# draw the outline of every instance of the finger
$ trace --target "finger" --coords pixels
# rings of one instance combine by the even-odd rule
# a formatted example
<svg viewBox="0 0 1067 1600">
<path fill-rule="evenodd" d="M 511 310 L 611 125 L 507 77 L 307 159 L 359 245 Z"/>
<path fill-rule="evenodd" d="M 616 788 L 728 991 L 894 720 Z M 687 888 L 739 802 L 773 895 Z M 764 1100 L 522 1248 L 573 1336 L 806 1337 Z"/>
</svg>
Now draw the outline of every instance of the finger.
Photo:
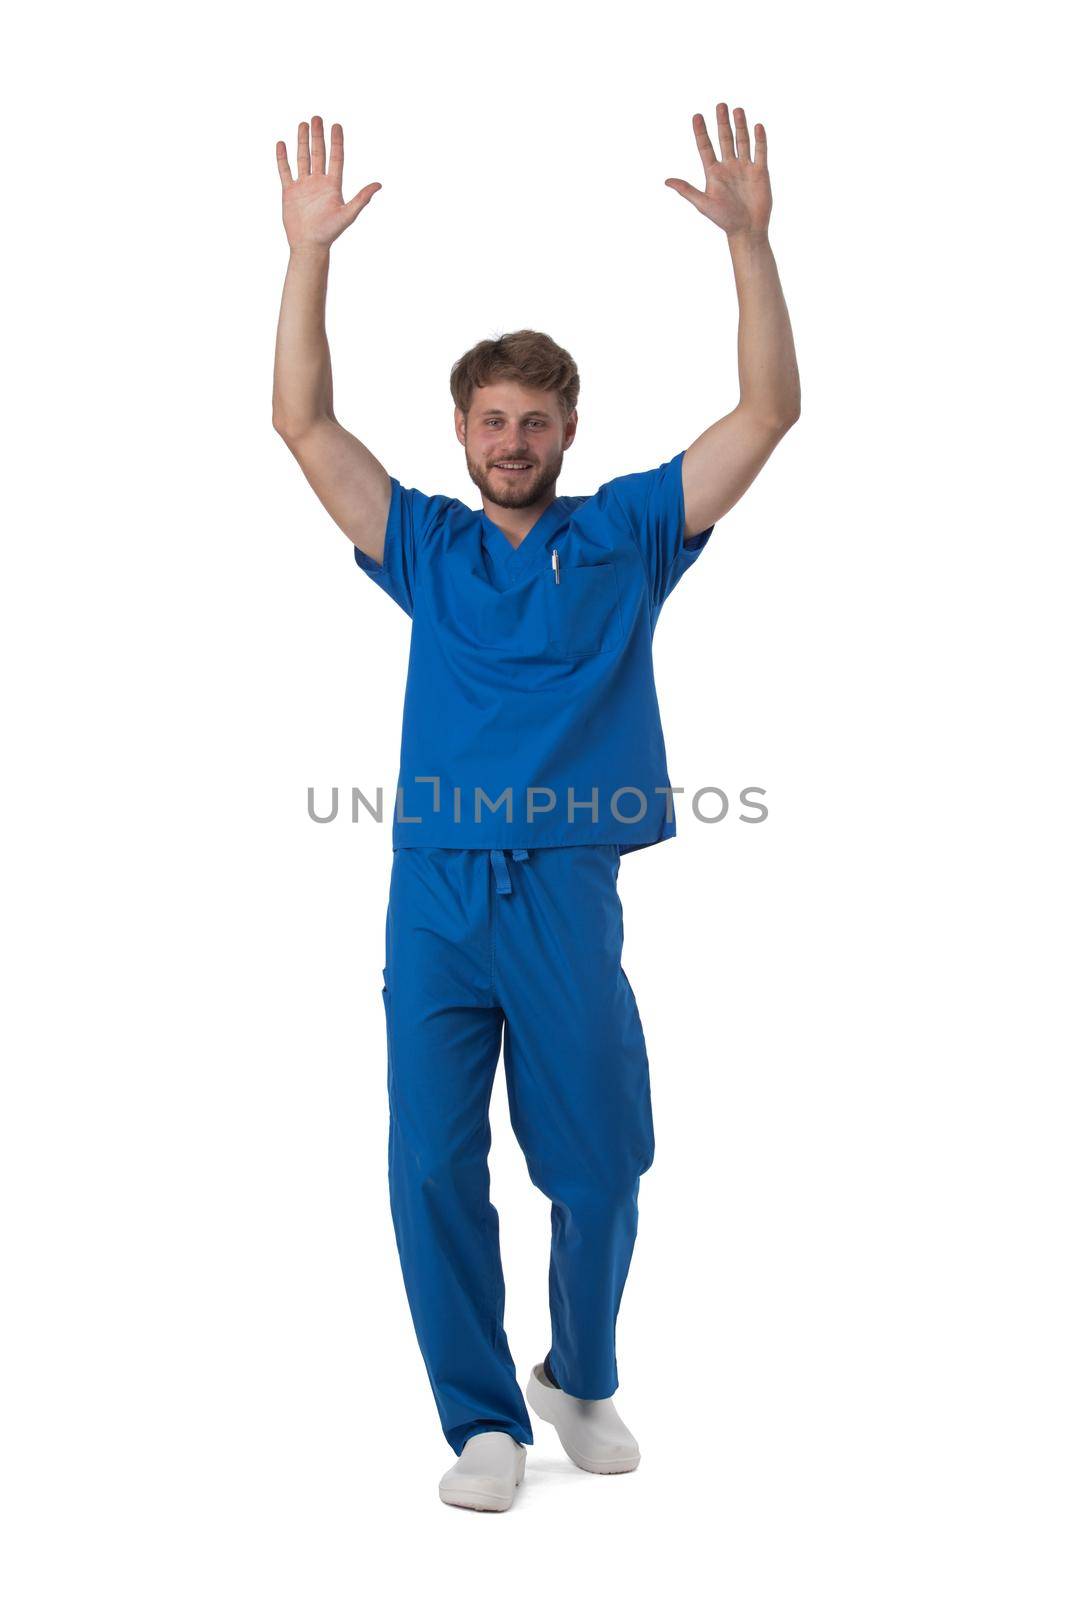
<svg viewBox="0 0 1067 1600">
<path fill-rule="evenodd" d="M 346 228 L 358 215 L 369 202 L 375 192 L 383 186 L 376 182 L 366 186 L 351 199 L 344 208 L 346 220 L 345 224 Z"/>
<path fill-rule="evenodd" d="M 754 126 L 755 144 L 755 165 L 760 166 L 767 166 L 767 143 L 765 127 L 757 122 Z"/>
<path fill-rule="evenodd" d="M 284 141 L 278 141 L 276 147 L 276 156 L 279 174 L 283 189 L 287 188 L 293 181 L 288 159 L 286 148 Z"/>
<path fill-rule="evenodd" d="M 720 102 L 716 107 L 717 130 L 723 160 L 736 156 L 733 141 L 733 136 L 729 116 L 729 110 L 726 102 Z"/>
<path fill-rule="evenodd" d="M 311 173 L 325 173 L 325 148 L 323 124 L 321 116 L 313 116 L 311 123 Z"/>
<path fill-rule="evenodd" d="M 736 126 L 736 141 L 738 157 L 743 161 L 747 162 L 751 160 L 749 135 L 745 113 L 741 106 L 734 109 L 734 115 Z"/>
<path fill-rule="evenodd" d="M 307 122 L 300 122 L 298 129 L 298 148 L 297 159 L 298 177 L 306 176 L 309 171 L 308 126 Z"/>
<path fill-rule="evenodd" d="M 328 169 L 330 177 L 336 180 L 337 188 L 341 189 L 343 173 L 343 131 L 340 124 L 334 123 L 331 129 L 331 143 L 329 165 Z"/>
<path fill-rule="evenodd" d="M 699 207 L 700 202 L 705 198 L 704 193 L 684 180 L 673 178 L 667 178 L 664 183 Z"/>
<path fill-rule="evenodd" d="M 703 114 L 698 113 L 693 116 L 693 122 L 697 145 L 706 176 L 710 176 L 709 169 L 718 159 L 708 132 Z"/>
</svg>

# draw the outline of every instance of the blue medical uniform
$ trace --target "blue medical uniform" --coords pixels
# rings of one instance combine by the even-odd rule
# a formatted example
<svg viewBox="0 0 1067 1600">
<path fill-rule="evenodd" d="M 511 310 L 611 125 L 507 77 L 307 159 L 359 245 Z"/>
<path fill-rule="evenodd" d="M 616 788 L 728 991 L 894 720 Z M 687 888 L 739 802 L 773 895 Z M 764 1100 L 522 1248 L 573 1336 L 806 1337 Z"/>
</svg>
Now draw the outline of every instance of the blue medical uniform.
<svg viewBox="0 0 1067 1600">
<path fill-rule="evenodd" d="M 551 1201 L 549 1365 L 564 1391 L 585 1400 L 610 1396 L 619 1385 L 614 1330 L 637 1231 L 639 1182 L 655 1152 L 649 1070 L 638 1006 L 622 965 L 623 913 L 617 886 L 621 855 L 676 833 L 651 662 L 651 640 L 663 602 L 707 542 L 712 527 L 685 539 L 681 453 L 652 471 L 614 478 L 592 496 L 558 497 L 515 548 L 484 512 L 392 482 L 382 564 L 355 550 L 356 561 L 412 618 L 383 970 L 388 1069 L 390 1201 L 406 1294 L 445 1436 L 458 1455 L 473 1433 L 496 1428 L 532 1444 L 530 1420 L 504 1330 L 504 1295 L 497 1213 L 489 1198 L 489 1102 L 502 1047 L 512 1126 L 534 1183 Z"/>
</svg>

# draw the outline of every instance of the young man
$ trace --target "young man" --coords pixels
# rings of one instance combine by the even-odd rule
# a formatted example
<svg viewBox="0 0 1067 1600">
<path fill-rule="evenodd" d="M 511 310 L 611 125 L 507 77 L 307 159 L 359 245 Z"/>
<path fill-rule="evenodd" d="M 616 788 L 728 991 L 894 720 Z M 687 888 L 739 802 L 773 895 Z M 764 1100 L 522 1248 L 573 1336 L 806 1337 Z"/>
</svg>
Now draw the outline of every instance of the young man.
<svg viewBox="0 0 1067 1600">
<path fill-rule="evenodd" d="M 639 1446 L 616 1411 L 615 1324 L 636 1235 L 638 1185 L 654 1151 L 647 1054 L 636 1002 L 621 964 L 623 925 L 617 882 L 621 855 L 676 833 L 652 668 L 652 635 L 664 601 L 799 414 L 799 381 L 789 321 L 767 233 L 771 203 L 763 126 L 751 157 L 744 111 L 718 105 L 719 158 L 699 113 L 693 121 L 707 187 L 666 180 L 727 234 L 739 295 L 739 404 L 657 469 L 616 477 L 590 496 L 557 496 L 555 486 L 577 427 L 578 372 L 569 353 L 530 329 L 477 344 L 451 370 L 456 433 L 483 507 L 404 487 L 335 419 L 324 314 L 329 248 L 381 185 L 342 202 L 343 130 L 333 125 L 328 171 L 321 118 L 299 125 L 296 180 L 280 141 L 277 152 L 290 257 L 277 336 L 273 420 L 325 507 L 353 543 L 356 562 L 413 619 L 383 967 L 388 1056 L 390 1201 L 406 1292 L 444 1433 L 458 1459 L 439 1482 L 445 1503 L 479 1509 L 507 1510 L 523 1472 L 532 1429 L 503 1327 L 504 1292 L 496 1211 L 489 1199 L 489 1100 L 502 1042 L 510 1116 L 533 1182 L 551 1199 L 550 1352 L 532 1370 L 525 1397 L 579 1467 L 599 1474 L 634 1470 Z"/>
</svg>

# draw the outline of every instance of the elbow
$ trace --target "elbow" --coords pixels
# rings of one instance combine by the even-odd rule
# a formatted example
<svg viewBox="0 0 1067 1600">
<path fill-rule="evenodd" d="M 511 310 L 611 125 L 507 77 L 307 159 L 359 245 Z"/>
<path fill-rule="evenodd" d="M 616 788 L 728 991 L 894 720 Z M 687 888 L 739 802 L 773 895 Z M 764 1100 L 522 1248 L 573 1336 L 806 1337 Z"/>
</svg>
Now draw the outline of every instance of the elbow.
<svg viewBox="0 0 1067 1600">
<path fill-rule="evenodd" d="M 307 432 L 307 425 L 303 426 L 298 425 L 289 417 L 275 412 L 272 417 L 272 423 L 274 430 L 283 440 L 292 451 Z"/>
<path fill-rule="evenodd" d="M 787 431 L 799 420 L 801 412 L 801 397 L 799 381 L 796 382 L 789 405 L 786 409 L 784 421 L 783 431 Z"/>
<path fill-rule="evenodd" d="M 323 421 L 333 420 L 332 415 L 321 413 L 306 416 L 298 420 L 290 413 L 286 413 L 275 404 L 272 411 L 272 425 L 274 429 L 291 448 L 300 441 Z"/>
<path fill-rule="evenodd" d="M 758 407 L 752 404 L 743 404 L 740 408 L 760 433 L 776 441 L 787 433 L 800 417 L 800 405 L 799 398 L 788 406 Z"/>
<path fill-rule="evenodd" d="M 291 416 L 275 408 L 272 413 L 272 425 L 275 432 L 290 446 L 298 439 L 303 430 L 294 420 Z"/>
<path fill-rule="evenodd" d="M 767 424 L 770 431 L 778 437 L 782 437 L 793 427 L 800 417 L 800 406 L 798 401 L 795 405 L 783 410 L 776 411 Z"/>
</svg>

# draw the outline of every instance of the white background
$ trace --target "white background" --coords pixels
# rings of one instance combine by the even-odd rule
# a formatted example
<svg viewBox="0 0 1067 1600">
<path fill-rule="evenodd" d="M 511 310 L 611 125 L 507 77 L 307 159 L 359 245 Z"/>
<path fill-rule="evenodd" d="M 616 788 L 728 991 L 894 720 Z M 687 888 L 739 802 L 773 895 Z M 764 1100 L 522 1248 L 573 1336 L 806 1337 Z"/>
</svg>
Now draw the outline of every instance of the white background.
<svg viewBox="0 0 1067 1600">
<path fill-rule="evenodd" d="M 508 8 L 61 7 L 20 22 L 7 63 L 5 439 L 10 451 L 4 545 L 6 1031 L 2 1133 L 5 1593 L 12 1597 L 335 1597 L 407 1587 L 440 1595 L 701 1592 L 730 1598 L 1063 1595 L 1064 1385 L 1062 1001 L 1062 339 L 1052 50 L 1030 5 L 1005 13 L 943 5 L 581 6 Z M 766 824 L 680 822 L 679 838 L 623 860 L 626 960 L 650 1044 L 657 1145 L 619 1327 L 620 1409 L 644 1451 L 639 1472 L 612 1480 L 579 1473 L 537 1419 L 526 1483 L 508 1517 L 471 1517 L 439 1503 L 436 1480 L 450 1462 L 410 1324 L 388 1212 L 382 963 L 390 849 L 386 827 L 308 821 L 306 786 L 394 786 L 409 623 L 363 574 L 270 423 L 273 340 L 286 259 L 274 146 L 315 113 L 346 128 L 346 197 L 371 179 L 384 186 L 333 252 L 328 313 L 338 415 L 403 483 L 479 503 L 453 432 L 448 368 L 477 339 L 527 325 L 549 331 L 580 363 L 579 431 L 558 488 L 571 495 L 667 460 L 736 402 L 736 301 L 725 238 L 662 180 L 699 175 L 690 117 L 722 98 L 767 125 L 774 208 L 770 232 L 798 344 L 804 414 L 664 609 L 655 660 L 673 783 L 768 789 Z M 522 1381 L 547 1347 L 548 1201 L 532 1188 L 509 1128 L 502 1069 L 493 1102 L 492 1192 L 502 1220 L 509 1339 Z"/>
</svg>

